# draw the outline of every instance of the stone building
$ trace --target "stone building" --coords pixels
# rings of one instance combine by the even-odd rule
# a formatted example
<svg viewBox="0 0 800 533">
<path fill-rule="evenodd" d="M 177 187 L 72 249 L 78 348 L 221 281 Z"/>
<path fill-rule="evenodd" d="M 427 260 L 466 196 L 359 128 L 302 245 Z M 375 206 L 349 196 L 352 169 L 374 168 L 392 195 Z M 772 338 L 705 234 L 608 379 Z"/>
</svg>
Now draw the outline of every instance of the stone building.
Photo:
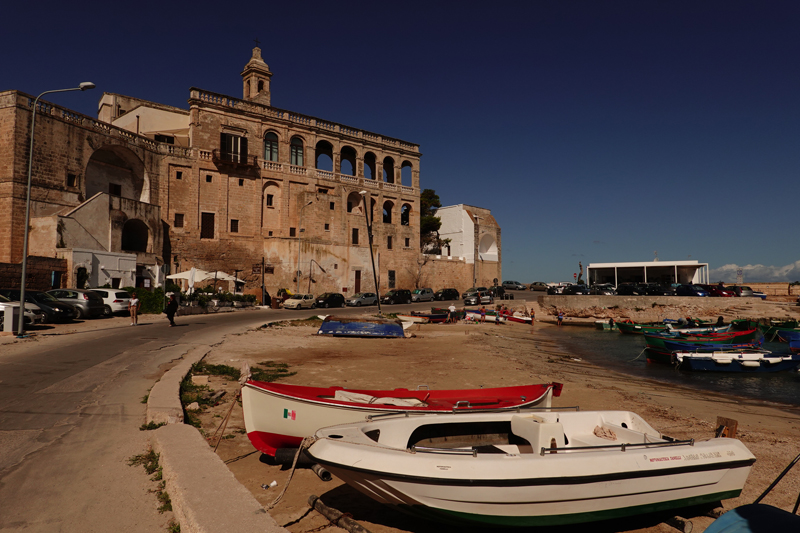
<svg viewBox="0 0 800 533">
<path fill-rule="evenodd" d="M 247 281 L 246 292 L 260 293 L 262 269 L 266 287 L 271 293 L 280 287 L 306 292 L 374 290 L 364 204 L 369 207 L 380 289 L 414 286 L 415 279 L 407 265 L 419 263 L 419 145 L 271 106 L 271 74 L 257 47 L 242 73 L 244 98 L 239 99 L 191 87 L 188 110 L 105 92 L 99 104 L 98 120 L 40 101 L 36 119 L 29 256 L 64 258 L 63 285 L 74 285 L 81 276 L 91 285 L 161 285 L 166 273 L 196 268 L 234 272 Z M 33 97 L 17 91 L 0 92 L 0 262 L 21 262 L 26 190 L 27 154 Z"/>
<path fill-rule="evenodd" d="M 463 279 L 464 273 L 461 274 L 461 283 L 467 282 L 467 286 L 488 286 L 502 279 L 501 258 L 501 228 L 489 209 L 460 204 L 438 208 L 436 215 L 441 219 L 440 238 L 451 240 L 442 250 L 443 256 L 460 258 L 467 265 L 468 275 L 472 276 L 467 280 Z"/>
</svg>

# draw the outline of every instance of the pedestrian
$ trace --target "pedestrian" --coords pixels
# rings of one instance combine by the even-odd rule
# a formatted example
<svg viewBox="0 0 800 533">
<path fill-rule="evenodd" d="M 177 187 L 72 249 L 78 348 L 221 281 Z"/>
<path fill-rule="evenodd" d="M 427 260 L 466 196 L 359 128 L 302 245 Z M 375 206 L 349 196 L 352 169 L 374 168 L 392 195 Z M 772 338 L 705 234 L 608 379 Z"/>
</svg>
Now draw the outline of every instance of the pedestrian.
<svg viewBox="0 0 800 533">
<path fill-rule="evenodd" d="M 485 306 L 482 306 L 480 310 L 480 317 L 481 317 L 480 321 L 481 323 L 485 323 L 486 311 Z"/>
<path fill-rule="evenodd" d="M 564 315 L 563 311 L 559 311 L 557 317 L 557 326 L 562 326 L 563 322 Z"/>
<path fill-rule="evenodd" d="M 133 292 L 128 307 L 131 318 L 131 326 L 138 325 L 138 314 L 140 307 L 141 303 L 137 296 L 137 292 Z"/>
<path fill-rule="evenodd" d="M 165 312 L 170 323 L 168 327 L 173 327 L 176 325 L 174 321 L 174 317 L 178 309 L 179 305 L 175 296 L 175 294 L 171 294 L 169 301 L 166 307 Z"/>
<path fill-rule="evenodd" d="M 448 317 L 448 323 L 455 323 L 457 322 L 456 313 L 456 309 L 455 305 L 451 303 L 451 304 L 448 309 L 449 312 Z"/>
</svg>

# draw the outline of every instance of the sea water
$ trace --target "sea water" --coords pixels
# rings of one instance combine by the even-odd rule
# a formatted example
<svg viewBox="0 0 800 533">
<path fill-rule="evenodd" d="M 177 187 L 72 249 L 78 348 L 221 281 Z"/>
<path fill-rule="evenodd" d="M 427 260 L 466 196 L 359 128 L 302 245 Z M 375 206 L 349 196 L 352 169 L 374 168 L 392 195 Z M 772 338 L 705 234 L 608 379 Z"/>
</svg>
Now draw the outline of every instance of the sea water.
<svg viewBox="0 0 800 533">
<path fill-rule="evenodd" d="M 666 383 L 673 383 L 681 386 L 754 399 L 800 406 L 800 372 L 795 371 L 753 374 L 719 372 L 694 372 L 680 371 L 671 365 L 646 362 L 644 336 L 638 335 L 622 334 L 616 331 L 603 331 L 586 327 L 563 327 L 559 328 L 540 328 L 535 334 L 546 336 L 562 346 L 565 351 L 596 365 L 626 374 Z M 777 342 L 764 343 L 763 347 L 775 353 L 788 353 L 788 344 Z"/>
</svg>

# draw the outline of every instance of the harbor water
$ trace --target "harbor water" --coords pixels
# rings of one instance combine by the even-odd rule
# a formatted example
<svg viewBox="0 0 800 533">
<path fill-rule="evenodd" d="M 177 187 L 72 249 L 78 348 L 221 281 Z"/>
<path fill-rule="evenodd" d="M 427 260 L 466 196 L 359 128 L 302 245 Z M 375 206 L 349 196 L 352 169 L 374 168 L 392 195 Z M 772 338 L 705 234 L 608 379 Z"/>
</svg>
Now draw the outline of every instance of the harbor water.
<svg viewBox="0 0 800 533">
<path fill-rule="evenodd" d="M 562 327 L 537 330 L 537 334 L 546 335 L 568 352 L 595 365 L 626 374 L 666 383 L 673 383 L 684 387 L 709 391 L 758 400 L 800 406 L 800 371 L 751 374 L 716 372 L 692 372 L 680 371 L 670 365 L 647 363 L 644 351 L 645 343 L 643 336 L 622 334 L 616 331 L 603 331 L 587 327 Z M 788 353 L 788 344 L 778 342 L 764 342 L 764 348 L 775 353 Z"/>
</svg>

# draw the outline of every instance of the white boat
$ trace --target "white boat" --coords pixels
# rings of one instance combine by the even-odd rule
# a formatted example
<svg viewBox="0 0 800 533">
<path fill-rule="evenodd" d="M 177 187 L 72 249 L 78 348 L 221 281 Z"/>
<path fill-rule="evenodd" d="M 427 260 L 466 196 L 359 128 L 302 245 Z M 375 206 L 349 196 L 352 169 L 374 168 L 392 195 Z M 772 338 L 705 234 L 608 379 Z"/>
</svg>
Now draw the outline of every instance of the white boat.
<svg viewBox="0 0 800 533">
<path fill-rule="evenodd" d="M 481 315 L 480 311 L 468 310 L 464 312 L 466 313 L 466 318 L 478 322 L 481 320 Z M 505 322 L 506 318 L 501 316 L 491 315 L 487 313 L 485 316 L 485 322 Z"/>
<path fill-rule="evenodd" d="M 770 351 L 756 348 L 744 350 L 725 350 L 704 352 L 700 351 L 690 352 L 673 352 L 673 360 L 681 370 L 748 373 L 753 372 L 757 373 L 787 371 L 793 370 L 800 366 L 800 355 L 791 353 L 779 354 L 774 354 Z"/>
<path fill-rule="evenodd" d="M 475 413 L 389 417 L 319 429 L 306 454 L 345 482 L 374 499 L 422 517 L 452 523 L 487 526 L 551 526 L 602 520 L 673 509 L 739 496 L 755 458 L 739 440 L 716 437 L 705 441 L 677 441 L 660 434 L 635 413 L 620 411 L 553 411 L 536 413 Z"/>
</svg>

